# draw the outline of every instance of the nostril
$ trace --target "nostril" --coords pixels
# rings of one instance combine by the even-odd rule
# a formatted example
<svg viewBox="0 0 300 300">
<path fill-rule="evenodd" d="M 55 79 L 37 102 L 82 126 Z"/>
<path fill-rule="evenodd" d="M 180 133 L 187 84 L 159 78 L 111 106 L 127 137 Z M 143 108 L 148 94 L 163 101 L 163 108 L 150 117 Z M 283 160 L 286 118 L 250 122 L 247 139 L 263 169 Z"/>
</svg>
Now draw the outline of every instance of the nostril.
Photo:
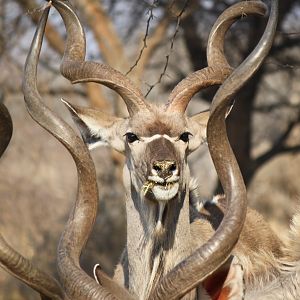
<svg viewBox="0 0 300 300">
<path fill-rule="evenodd" d="M 160 166 L 156 164 L 154 164 L 152 168 L 156 171 L 158 172 L 162 170 Z"/>
<path fill-rule="evenodd" d="M 175 161 L 157 161 L 152 164 L 152 170 L 156 172 L 160 175 L 158 176 L 163 176 L 161 177 L 172 175 L 177 169 L 177 165 Z"/>
<path fill-rule="evenodd" d="M 177 167 L 176 163 L 172 163 L 169 168 L 170 171 L 176 171 Z"/>
</svg>

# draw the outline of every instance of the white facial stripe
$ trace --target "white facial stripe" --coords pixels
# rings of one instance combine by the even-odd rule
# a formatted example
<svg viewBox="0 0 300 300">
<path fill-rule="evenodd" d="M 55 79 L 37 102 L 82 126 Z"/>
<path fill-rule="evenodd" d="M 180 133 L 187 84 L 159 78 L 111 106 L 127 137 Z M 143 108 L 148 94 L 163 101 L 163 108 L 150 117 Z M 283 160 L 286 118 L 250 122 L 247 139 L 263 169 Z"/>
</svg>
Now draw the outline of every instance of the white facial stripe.
<svg viewBox="0 0 300 300">
<path fill-rule="evenodd" d="M 153 141 L 162 137 L 162 135 L 158 134 L 156 134 L 150 137 L 140 137 L 140 139 L 146 143 L 149 143 Z"/>
<path fill-rule="evenodd" d="M 103 141 L 98 141 L 92 144 L 89 144 L 88 147 L 89 150 L 92 150 L 100 146 L 107 146 L 108 144 L 107 142 Z"/>
<path fill-rule="evenodd" d="M 176 137 L 171 137 L 165 134 L 162 136 L 167 139 L 171 142 L 173 143 L 177 140 L 179 139 Z"/>
<path fill-rule="evenodd" d="M 168 140 L 173 143 L 179 138 L 175 137 L 171 137 L 166 134 L 162 135 L 160 134 L 156 134 L 150 137 L 140 137 L 140 141 L 141 140 L 146 143 L 149 143 L 160 138 L 164 138 Z"/>
</svg>

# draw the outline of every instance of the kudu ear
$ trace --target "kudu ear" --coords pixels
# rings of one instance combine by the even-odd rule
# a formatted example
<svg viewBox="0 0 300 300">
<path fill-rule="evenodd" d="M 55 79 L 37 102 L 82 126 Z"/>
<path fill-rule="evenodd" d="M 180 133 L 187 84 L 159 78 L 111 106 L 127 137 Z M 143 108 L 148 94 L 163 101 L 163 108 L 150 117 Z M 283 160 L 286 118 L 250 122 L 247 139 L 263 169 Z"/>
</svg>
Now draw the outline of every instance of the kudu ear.
<svg viewBox="0 0 300 300">
<path fill-rule="evenodd" d="M 125 119 L 124 119 L 109 115 L 100 111 L 96 109 L 80 107 L 75 105 L 71 104 L 63 99 L 61 100 L 66 106 L 70 112 L 73 119 L 79 130 L 84 141 L 87 145 L 90 150 L 103 145 L 110 145 L 116 150 L 120 152 L 125 152 L 125 145 L 123 137 L 126 131 L 121 129 L 124 127 Z M 124 131 L 124 134 L 121 133 Z"/>
<path fill-rule="evenodd" d="M 193 116 L 189 118 L 189 120 L 193 129 L 197 131 L 196 132 L 194 139 L 190 139 L 189 148 L 190 152 L 192 152 L 198 148 L 202 143 L 206 142 L 206 138 L 207 138 L 206 134 L 206 130 L 208 121 L 210 115 L 210 111 L 206 110 L 194 115 Z M 229 115 L 234 105 L 234 101 L 229 107 L 226 114 L 225 118 L 227 118 Z"/>
<path fill-rule="evenodd" d="M 206 130 L 207 124 L 209 117 L 210 113 L 208 110 L 199 113 L 189 118 L 188 121 L 189 125 L 188 126 L 192 135 L 189 142 L 189 151 L 192 152 L 197 149 L 200 145 L 206 141 Z"/>
</svg>

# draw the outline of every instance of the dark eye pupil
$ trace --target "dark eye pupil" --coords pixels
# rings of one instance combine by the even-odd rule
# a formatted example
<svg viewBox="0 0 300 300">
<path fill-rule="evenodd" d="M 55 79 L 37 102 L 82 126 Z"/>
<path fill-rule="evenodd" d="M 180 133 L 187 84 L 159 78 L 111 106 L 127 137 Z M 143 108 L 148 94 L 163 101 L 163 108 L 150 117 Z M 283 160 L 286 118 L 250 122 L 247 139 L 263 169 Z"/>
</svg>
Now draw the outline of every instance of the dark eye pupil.
<svg viewBox="0 0 300 300">
<path fill-rule="evenodd" d="M 139 138 L 134 133 L 128 132 L 130 133 L 126 133 L 126 136 L 128 143 L 133 143 L 135 141 L 139 140 Z"/>
<path fill-rule="evenodd" d="M 186 143 L 187 142 L 189 141 L 189 137 L 190 133 L 189 132 L 185 132 L 181 134 L 179 138 L 181 140 Z"/>
</svg>

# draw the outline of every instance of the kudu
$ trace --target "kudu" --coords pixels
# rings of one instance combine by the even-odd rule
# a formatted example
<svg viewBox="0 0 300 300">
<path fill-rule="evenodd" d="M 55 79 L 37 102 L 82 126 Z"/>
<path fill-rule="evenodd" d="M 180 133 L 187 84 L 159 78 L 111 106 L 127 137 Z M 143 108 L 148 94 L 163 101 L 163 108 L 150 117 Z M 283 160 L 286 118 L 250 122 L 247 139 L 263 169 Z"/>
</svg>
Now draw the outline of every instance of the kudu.
<svg viewBox="0 0 300 300">
<path fill-rule="evenodd" d="M 124 119 L 107 115 L 97 110 L 78 107 L 64 101 L 80 130 L 84 141 L 91 148 L 104 143 L 125 154 L 124 178 L 127 219 L 127 243 L 113 281 L 99 269 L 95 267 L 96 282 L 81 269 L 79 262 L 80 255 L 90 233 L 96 216 L 98 194 L 94 166 L 86 146 L 70 127 L 43 104 L 37 89 L 37 65 L 49 9 L 45 9 L 31 46 L 25 67 L 23 89 L 27 108 L 33 118 L 60 141 L 73 156 L 78 172 L 78 196 L 58 246 L 57 261 L 60 283 L 51 276 L 35 267 L 8 245 L 1 236 L 0 242 L 0 262 L 7 270 L 39 292 L 43 299 L 280 299 L 297 299 L 300 295 L 299 283 L 300 255 L 299 235 L 300 231 L 300 215 L 296 215 L 288 248 L 279 241 L 259 214 L 251 210 L 247 211 L 246 190 L 236 161 L 227 139 L 225 119 L 233 97 L 259 67 L 268 53 L 274 37 L 277 20 L 277 0 L 272 1 L 269 20 L 264 33 L 258 45 L 241 65 L 233 70 L 225 59 L 223 46 L 225 33 L 234 21 L 245 14 L 265 14 L 265 5 L 259 1 L 245 1 L 228 8 L 217 20 L 210 34 L 207 49 L 208 67 L 193 73 L 179 83 L 171 93 L 167 105 L 159 107 L 145 101 L 141 93 L 126 76 L 106 65 L 85 61 L 85 37 L 81 24 L 69 2 L 64 0 L 52 0 L 52 4 L 62 16 L 67 30 L 67 38 L 65 51 L 61 66 L 61 73 L 73 83 L 92 81 L 108 86 L 122 97 L 128 109 L 129 117 Z M 186 158 L 206 140 L 225 194 L 216 198 L 199 211 L 192 207 L 189 170 Z M 187 118 L 185 111 L 192 96 L 200 90 L 211 85 L 221 85 L 213 100 L 210 110 Z M 0 132 L 6 139 L 1 145 L 2 153 L 10 140 L 11 128 L 7 111 L 1 106 L 0 112 L 5 128 Z"/>
</svg>

